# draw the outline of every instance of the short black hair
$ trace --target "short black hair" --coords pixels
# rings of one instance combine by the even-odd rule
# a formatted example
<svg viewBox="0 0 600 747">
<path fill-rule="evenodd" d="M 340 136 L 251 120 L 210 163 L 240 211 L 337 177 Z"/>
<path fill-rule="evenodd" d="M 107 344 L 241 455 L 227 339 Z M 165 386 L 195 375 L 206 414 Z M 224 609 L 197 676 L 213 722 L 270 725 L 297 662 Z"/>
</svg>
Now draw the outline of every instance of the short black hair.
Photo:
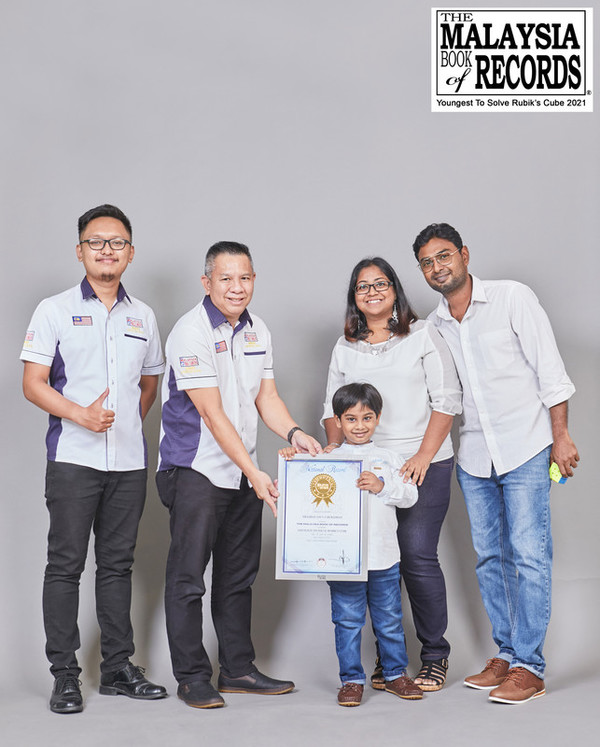
<svg viewBox="0 0 600 747">
<path fill-rule="evenodd" d="M 413 251 L 418 260 L 419 250 L 433 238 L 439 238 L 447 240 L 454 244 L 458 249 L 462 249 L 464 245 L 461 237 L 458 231 L 453 227 L 446 223 L 432 223 L 421 231 L 417 236 L 413 244 Z"/>
<path fill-rule="evenodd" d="M 221 241 L 212 245 L 207 252 L 205 259 L 205 267 L 204 274 L 209 278 L 213 271 L 216 258 L 219 254 L 243 255 L 248 258 L 253 269 L 254 269 L 251 253 L 246 245 L 241 243 L 229 241 Z"/>
<path fill-rule="evenodd" d="M 131 239 L 133 238 L 131 222 L 125 214 L 116 206 L 108 204 L 104 204 L 93 208 L 84 213 L 78 220 L 78 234 L 80 238 L 87 226 L 93 220 L 102 217 L 108 217 L 116 219 L 123 223 Z"/>
<path fill-rule="evenodd" d="M 332 400 L 332 406 L 334 414 L 339 418 L 350 408 L 360 404 L 372 410 L 376 416 L 380 415 L 383 405 L 383 401 L 380 393 L 374 386 L 368 383 L 352 383 L 340 387 L 334 394 Z"/>
</svg>

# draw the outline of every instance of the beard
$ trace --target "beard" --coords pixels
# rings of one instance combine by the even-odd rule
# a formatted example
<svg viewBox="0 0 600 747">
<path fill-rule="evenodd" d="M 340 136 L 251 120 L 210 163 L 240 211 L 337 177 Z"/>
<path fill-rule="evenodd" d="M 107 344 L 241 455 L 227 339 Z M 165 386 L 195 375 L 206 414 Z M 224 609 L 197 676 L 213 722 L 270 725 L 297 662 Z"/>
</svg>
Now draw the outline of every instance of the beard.
<svg viewBox="0 0 600 747">
<path fill-rule="evenodd" d="M 445 296 L 463 287 L 468 280 L 468 273 L 465 272 L 464 275 L 452 275 L 447 281 L 442 284 L 436 282 L 433 278 L 429 281 L 429 285 L 435 290 Z"/>
<path fill-rule="evenodd" d="M 116 277 L 114 273 L 105 272 L 101 274 L 101 279 L 102 281 L 107 283 L 115 281 L 115 277 Z"/>
</svg>

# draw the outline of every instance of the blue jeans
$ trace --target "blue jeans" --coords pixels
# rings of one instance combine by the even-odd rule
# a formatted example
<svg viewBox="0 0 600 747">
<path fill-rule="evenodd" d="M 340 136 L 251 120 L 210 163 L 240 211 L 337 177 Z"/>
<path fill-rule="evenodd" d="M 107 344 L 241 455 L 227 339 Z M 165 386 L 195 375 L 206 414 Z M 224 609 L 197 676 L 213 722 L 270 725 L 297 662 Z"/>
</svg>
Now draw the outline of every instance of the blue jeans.
<svg viewBox="0 0 600 747">
<path fill-rule="evenodd" d="M 402 621 L 400 586 L 399 563 L 388 569 L 369 571 L 367 582 L 349 581 L 329 581 L 331 596 L 332 620 L 335 626 L 335 636 L 336 650 L 340 667 L 340 678 L 342 683 L 351 682 L 365 685 L 366 677 L 361 662 L 361 632 L 365 622 L 367 605 L 369 609 L 374 630 L 378 642 L 384 678 L 388 681 L 393 680 L 404 674 L 408 663 Z"/>
<path fill-rule="evenodd" d="M 476 571 L 483 601 L 492 626 L 493 638 L 499 649 L 498 657 L 507 660 L 512 667 L 521 666 L 543 679 L 545 667 L 542 651 L 551 610 L 551 580 L 552 546 L 549 497 L 551 485 L 548 470 L 551 447 L 547 448 L 519 467 L 503 475 L 498 475 L 493 468 L 490 478 L 473 477 L 457 465 L 457 477 L 464 495 L 471 525 L 473 543 L 477 556 Z"/>
</svg>

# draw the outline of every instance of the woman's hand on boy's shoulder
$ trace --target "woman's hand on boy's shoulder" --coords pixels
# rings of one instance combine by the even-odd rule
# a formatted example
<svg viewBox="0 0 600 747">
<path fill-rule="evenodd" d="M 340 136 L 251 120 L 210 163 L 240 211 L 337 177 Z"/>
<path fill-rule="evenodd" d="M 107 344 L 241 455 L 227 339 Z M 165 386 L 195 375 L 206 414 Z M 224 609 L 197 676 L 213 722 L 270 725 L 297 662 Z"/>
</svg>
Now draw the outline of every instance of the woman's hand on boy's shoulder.
<svg viewBox="0 0 600 747">
<path fill-rule="evenodd" d="M 400 469 L 400 475 L 405 483 L 410 482 L 418 486 L 422 485 L 431 462 L 430 458 L 423 456 L 418 452 L 415 455 L 408 459 Z"/>
</svg>

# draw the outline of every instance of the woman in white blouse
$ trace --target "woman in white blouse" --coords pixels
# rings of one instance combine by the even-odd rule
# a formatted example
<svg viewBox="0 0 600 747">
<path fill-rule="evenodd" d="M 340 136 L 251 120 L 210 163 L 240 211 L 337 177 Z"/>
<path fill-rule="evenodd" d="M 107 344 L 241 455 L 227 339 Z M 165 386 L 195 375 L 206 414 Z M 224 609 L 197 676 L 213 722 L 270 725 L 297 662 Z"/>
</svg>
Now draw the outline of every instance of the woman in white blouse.
<svg viewBox="0 0 600 747">
<path fill-rule="evenodd" d="M 384 258 L 375 257 L 362 260 L 353 270 L 349 285 L 344 334 L 335 345 L 330 363 L 323 420 L 330 449 L 341 443 L 341 430 L 336 427 L 331 406 L 332 395 L 342 385 L 353 382 L 367 382 L 373 384 L 383 396 L 384 407 L 375 436 L 376 444 L 399 454 L 404 459 L 403 474 L 418 486 L 419 498 L 414 507 L 398 510 L 398 537 L 401 555 L 400 568 L 408 594 L 417 635 L 422 645 L 421 654 L 422 666 L 415 680 L 422 690 L 439 690 L 445 682 L 450 647 L 444 636 L 447 625 L 447 609 L 444 577 L 438 561 L 437 549 L 441 527 L 449 505 L 453 455 L 450 432 L 454 415 L 461 413 L 461 390 L 451 354 L 444 340 L 430 322 L 418 319 L 409 304 L 395 271 Z M 383 689 L 385 685 L 378 661 L 370 683 L 377 689 Z"/>
</svg>

